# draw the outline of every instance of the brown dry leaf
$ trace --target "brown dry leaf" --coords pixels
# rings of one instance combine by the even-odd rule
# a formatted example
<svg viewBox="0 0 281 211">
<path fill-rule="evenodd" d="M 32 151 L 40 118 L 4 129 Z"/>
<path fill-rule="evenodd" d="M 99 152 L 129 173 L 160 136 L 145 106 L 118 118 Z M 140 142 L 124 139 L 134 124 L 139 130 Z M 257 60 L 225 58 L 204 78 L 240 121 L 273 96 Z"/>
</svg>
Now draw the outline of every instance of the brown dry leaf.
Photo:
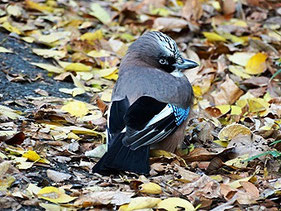
<svg viewBox="0 0 281 211">
<path fill-rule="evenodd" d="M 189 200 L 192 202 L 198 197 L 198 198 L 203 197 L 211 199 L 211 198 L 215 198 L 220 196 L 220 186 L 218 182 L 205 175 L 204 175 L 194 182 L 185 184 L 182 188 L 179 189 L 180 192 L 185 195 L 188 195 Z"/>
<path fill-rule="evenodd" d="M 221 91 L 215 91 L 211 93 L 211 95 L 213 98 L 216 105 L 221 105 L 230 104 L 230 105 L 234 103 L 243 93 L 243 91 L 230 79 L 228 75 L 227 74 L 225 82 L 224 82 L 219 86 L 219 90 Z"/>
<path fill-rule="evenodd" d="M 225 127 L 219 132 L 218 137 L 221 140 L 231 140 L 238 135 L 250 135 L 252 134 L 251 130 L 243 125 L 239 124 L 232 124 Z"/>
<path fill-rule="evenodd" d="M 190 162 L 193 161 L 206 161 L 210 160 L 217 155 L 215 154 L 217 153 L 212 153 L 207 150 L 204 148 L 195 148 L 194 150 L 187 155 L 183 156 L 182 156 L 185 160 Z"/>
<path fill-rule="evenodd" d="M 224 2 L 223 0 L 223 5 L 222 10 L 223 8 L 223 12 L 225 15 L 229 15 L 234 13 L 236 9 L 236 2 L 233 0 L 225 0 Z"/>
<path fill-rule="evenodd" d="M 88 194 L 85 194 L 78 198 L 74 203 L 75 206 L 81 206 L 85 208 L 88 207 L 95 205 L 105 205 L 109 204 L 120 205 L 128 203 L 131 201 L 131 197 L 135 194 L 131 192 L 110 191 L 98 191 L 96 192 L 92 192 Z"/>
<path fill-rule="evenodd" d="M 202 6 L 200 1 L 194 0 L 186 0 L 184 5 L 181 11 L 181 14 L 186 20 L 191 21 L 198 21 L 202 15 L 203 13 L 203 11 Z"/>
<path fill-rule="evenodd" d="M 180 180 L 184 180 L 186 182 L 190 182 L 195 181 L 200 178 L 200 175 L 197 174 L 185 169 L 184 168 L 177 165 L 175 165 L 175 166 L 177 170 L 179 175 L 181 176 Z"/>
<path fill-rule="evenodd" d="M 240 182 L 242 186 L 245 190 L 247 194 L 248 194 L 254 199 L 258 199 L 259 197 L 259 191 L 257 187 L 252 183 L 247 181 L 243 181 L 245 182 Z"/>
<path fill-rule="evenodd" d="M 154 23 L 153 28 L 158 29 L 156 30 L 167 31 L 180 31 L 182 29 L 187 27 L 188 26 L 188 22 L 182 19 L 171 17 L 159 17 L 154 20 Z"/>
<path fill-rule="evenodd" d="M 270 147 L 268 145 L 266 140 L 262 137 L 257 135 L 251 134 L 245 135 L 241 134 L 236 136 L 229 142 L 228 147 L 235 147 L 235 152 L 237 155 L 237 156 L 241 155 L 248 154 L 249 158 L 256 155 L 260 154 L 267 151 L 270 151 Z M 259 157 L 259 159 L 264 160 L 265 158 L 265 156 L 261 156 L 263 157 Z"/>
<path fill-rule="evenodd" d="M 64 173 L 48 169 L 46 172 L 49 179 L 50 178 L 52 181 L 57 182 L 61 182 L 67 180 L 71 178 L 71 175 L 69 174 Z"/>
</svg>

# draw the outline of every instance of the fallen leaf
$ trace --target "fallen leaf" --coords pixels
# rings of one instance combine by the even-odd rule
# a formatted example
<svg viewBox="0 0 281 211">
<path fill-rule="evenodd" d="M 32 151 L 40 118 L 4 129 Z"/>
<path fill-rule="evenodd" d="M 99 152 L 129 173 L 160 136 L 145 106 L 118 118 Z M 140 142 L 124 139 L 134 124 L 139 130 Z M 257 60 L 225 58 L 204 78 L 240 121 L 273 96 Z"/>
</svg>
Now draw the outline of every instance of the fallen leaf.
<svg viewBox="0 0 281 211">
<path fill-rule="evenodd" d="M 49 186 L 41 189 L 37 194 L 38 197 L 54 203 L 56 204 L 63 203 L 67 203 L 71 201 L 72 201 L 78 197 L 72 197 L 64 193 L 66 192 L 62 189 L 59 189 L 55 187 Z"/>
<path fill-rule="evenodd" d="M 70 176 L 72 175 L 64 173 L 48 169 L 46 172 L 49 179 L 50 178 L 52 181 L 57 182 L 62 182 L 66 180 L 68 180 L 72 177 Z"/>
<path fill-rule="evenodd" d="M 162 193 L 162 189 L 159 185 L 155 183 L 149 182 L 150 183 L 145 183 L 139 186 L 140 190 L 141 193 L 154 194 L 160 194 Z"/>
<path fill-rule="evenodd" d="M 159 203 L 158 202 L 157 208 L 159 209 L 163 209 L 171 211 L 178 211 L 179 209 L 183 209 L 187 211 L 195 211 L 195 209 L 193 205 L 188 201 L 184 199 L 173 197 L 171 198 L 165 199 Z"/>
<path fill-rule="evenodd" d="M 66 52 L 64 51 L 55 50 L 49 49 L 39 49 L 35 48 L 31 50 L 36 54 L 40 56 L 43 56 L 44 58 L 48 58 L 61 59 L 65 57 L 66 56 Z"/>
<path fill-rule="evenodd" d="M 130 204 L 129 202 L 127 209 L 126 207 L 126 211 L 136 210 L 140 209 L 151 208 L 153 208 L 157 206 L 157 204 L 162 200 L 158 198 L 146 197 L 135 197 L 137 198 L 132 198 Z"/>
<path fill-rule="evenodd" d="M 263 53 L 257 53 L 249 59 L 245 67 L 245 72 L 249 74 L 254 74 L 252 75 L 260 74 L 266 70 L 266 64 L 267 54 Z"/>
<path fill-rule="evenodd" d="M 227 74 L 225 82 L 222 83 L 219 87 L 219 91 L 215 91 L 211 93 L 211 95 L 214 99 L 216 105 L 233 104 L 243 93 L 243 91 L 230 79 L 228 75 Z"/>
<path fill-rule="evenodd" d="M 68 65 L 64 68 L 66 70 L 64 71 L 68 71 L 83 72 L 89 72 L 92 68 L 91 66 L 85 65 L 81 63 L 72 63 Z"/>
<path fill-rule="evenodd" d="M 248 135 L 252 134 L 251 130 L 245 126 L 240 124 L 230 124 L 232 125 L 228 125 L 221 130 L 218 135 L 219 139 L 222 140 L 231 140 L 238 135 Z"/>
<path fill-rule="evenodd" d="M 226 40 L 225 38 L 214 32 L 203 32 L 203 34 L 207 39 L 208 41 L 213 42 L 220 41 L 225 42 Z"/>
<path fill-rule="evenodd" d="M 227 55 L 228 58 L 232 63 L 243 66 L 246 66 L 251 57 L 255 55 L 255 53 L 247 52 L 237 52 L 232 55 Z"/>
<path fill-rule="evenodd" d="M 103 8 L 99 5 L 101 4 L 95 3 L 93 3 L 90 5 L 91 11 L 89 14 L 94 16 L 104 24 L 109 24 L 111 20 L 111 18 L 107 11 Z"/>
<path fill-rule="evenodd" d="M 12 51 L 0 46 L 0 53 L 13 53 L 13 51 Z"/>
<path fill-rule="evenodd" d="M 40 63 L 36 63 L 32 62 L 31 64 L 41 68 L 48 71 L 48 72 L 59 73 L 63 73 L 64 71 L 65 70 L 61 68 L 50 64 Z"/>
</svg>

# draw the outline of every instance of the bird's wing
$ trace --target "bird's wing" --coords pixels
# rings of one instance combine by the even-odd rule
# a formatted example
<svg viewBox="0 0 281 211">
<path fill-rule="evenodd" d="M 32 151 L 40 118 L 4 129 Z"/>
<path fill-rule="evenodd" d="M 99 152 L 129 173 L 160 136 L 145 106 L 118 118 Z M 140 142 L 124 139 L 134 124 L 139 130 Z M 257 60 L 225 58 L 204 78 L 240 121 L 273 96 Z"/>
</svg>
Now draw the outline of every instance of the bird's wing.
<svg viewBox="0 0 281 211">
<path fill-rule="evenodd" d="M 108 144 L 111 145 L 112 141 L 117 135 L 121 133 L 121 131 L 126 127 L 124 117 L 129 107 L 129 102 L 126 96 L 124 99 L 117 101 L 113 101 L 109 109 L 107 126 Z"/>
<path fill-rule="evenodd" d="M 124 117 L 124 121 L 126 126 L 124 130 L 125 136 L 122 141 L 125 146 L 129 146 L 133 151 L 143 146 L 152 145 L 150 144 L 156 143 L 162 140 L 174 132 L 182 123 L 188 116 L 189 112 L 189 108 L 185 109 L 177 107 L 173 105 L 164 103 L 158 101 L 153 98 L 147 96 L 143 96 L 134 102 L 128 109 Z"/>
</svg>

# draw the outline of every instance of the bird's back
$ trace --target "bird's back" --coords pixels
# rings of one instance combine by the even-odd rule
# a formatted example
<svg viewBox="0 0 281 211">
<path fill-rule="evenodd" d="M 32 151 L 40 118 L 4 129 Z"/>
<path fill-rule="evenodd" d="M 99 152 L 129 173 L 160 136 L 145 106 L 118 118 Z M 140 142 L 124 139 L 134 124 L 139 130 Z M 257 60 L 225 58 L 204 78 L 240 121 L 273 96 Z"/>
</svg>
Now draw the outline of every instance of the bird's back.
<svg viewBox="0 0 281 211">
<path fill-rule="evenodd" d="M 113 92 L 112 101 L 118 101 L 124 99 L 126 96 L 131 104 L 136 101 L 139 97 L 144 96 L 148 96 L 152 97 L 161 102 L 168 103 L 178 106 L 182 108 L 186 108 L 190 106 L 192 102 L 193 94 L 191 85 L 188 80 L 184 75 L 181 77 L 176 77 L 168 73 L 162 71 L 158 69 L 140 66 L 130 66 L 122 67 L 122 65 L 119 74 L 119 78 L 116 84 Z"/>
</svg>

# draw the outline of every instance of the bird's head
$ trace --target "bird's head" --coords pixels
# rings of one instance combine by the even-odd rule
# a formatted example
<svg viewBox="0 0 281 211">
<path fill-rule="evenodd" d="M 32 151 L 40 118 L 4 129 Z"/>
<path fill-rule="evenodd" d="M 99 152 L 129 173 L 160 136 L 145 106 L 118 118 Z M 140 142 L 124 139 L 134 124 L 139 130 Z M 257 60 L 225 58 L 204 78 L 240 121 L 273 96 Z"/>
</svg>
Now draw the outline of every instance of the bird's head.
<svg viewBox="0 0 281 211">
<path fill-rule="evenodd" d="M 151 66 L 162 70 L 169 73 L 173 73 L 178 72 L 185 69 L 190 69 L 198 66 L 198 64 L 192 60 L 184 59 L 180 53 L 176 43 L 173 39 L 166 35 L 160 32 L 156 31 L 151 31 L 153 32 L 148 32 L 144 34 L 135 41 L 129 48 L 127 55 L 133 54 L 136 59 L 141 60 L 141 62 L 145 63 Z"/>
</svg>

